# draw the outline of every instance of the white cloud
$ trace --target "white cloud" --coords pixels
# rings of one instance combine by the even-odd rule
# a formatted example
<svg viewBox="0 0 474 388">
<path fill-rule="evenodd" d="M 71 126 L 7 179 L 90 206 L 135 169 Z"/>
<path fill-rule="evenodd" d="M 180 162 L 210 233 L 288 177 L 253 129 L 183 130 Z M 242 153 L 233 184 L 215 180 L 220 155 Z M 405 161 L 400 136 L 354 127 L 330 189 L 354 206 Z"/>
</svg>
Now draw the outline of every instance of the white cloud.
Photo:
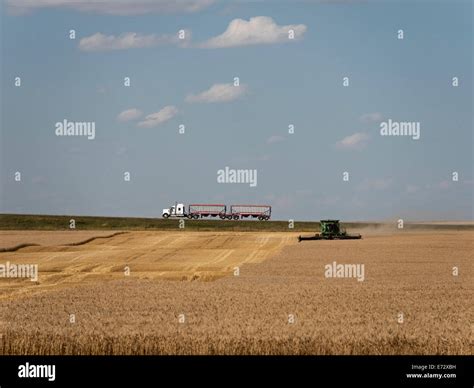
<svg viewBox="0 0 474 388">
<path fill-rule="evenodd" d="M 15 14 L 23 14 L 37 9 L 50 8 L 63 8 L 86 12 L 90 12 L 115 15 L 134 15 L 154 13 L 191 12 L 195 12 L 207 7 L 212 4 L 215 0 L 78 0 L 5 0 L 9 11 Z"/>
<path fill-rule="evenodd" d="M 281 142 L 285 140 L 285 137 L 278 135 L 272 135 L 266 140 L 267 144 L 271 144 Z"/>
<path fill-rule="evenodd" d="M 121 122 L 125 122 L 137 119 L 142 116 L 143 113 L 139 110 L 135 108 L 125 110 L 120 113 L 117 117 L 117 120 Z"/>
<path fill-rule="evenodd" d="M 223 102 L 227 102 L 235 100 L 244 95 L 247 91 L 247 86 L 243 84 L 239 86 L 234 86 L 231 82 L 226 84 L 216 84 L 212 85 L 209 89 L 195 95 L 190 94 L 186 97 L 186 101 L 192 103 L 197 102 L 210 103 Z"/>
<path fill-rule="evenodd" d="M 178 34 L 172 35 L 158 35 L 154 34 L 148 35 L 144 35 L 134 32 L 128 32 L 117 36 L 113 35 L 105 35 L 101 33 L 96 33 L 90 36 L 82 38 L 79 43 L 79 49 L 85 51 L 99 51 L 122 50 L 136 48 L 142 48 L 153 47 L 161 45 L 180 44 L 185 45 L 191 36 L 190 31 L 186 31 L 186 39 L 181 40 L 178 38 Z"/>
<path fill-rule="evenodd" d="M 383 120 L 383 116 L 382 114 L 378 112 L 373 112 L 375 113 L 367 113 L 360 116 L 360 121 L 364 123 L 377 123 Z"/>
<path fill-rule="evenodd" d="M 178 109 L 174 106 L 167 106 L 157 112 L 147 115 L 144 120 L 139 122 L 137 125 L 143 128 L 150 128 L 155 127 L 173 118 L 178 113 Z"/>
<path fill-rule="evenodd" d="M 366 147 L 367 143 L 369 139 L 370 138 L 368 134 L 360 132 L 359 132 L 352 135 L 346 137 L 336 143 L 336 147 L 342 149 L 351 149 L 360 150 Z"/>
<path fill-rule="evenodd" d="M 302 38 L 307 28 L 304 24 L 278 26 L 271 17 L 259 16 L 250 18 L 249 21 L 241 19 L 235 19 L 231 21 L 226 30 L 222 34 L 212 38 L 201 44 L 200 47 L 205 48 L 221 48 L 262 44 L 271 44 L 296 41 Z M 289 31 L 294 30 L 294 39 L 289 39 Z"/>
</svg>

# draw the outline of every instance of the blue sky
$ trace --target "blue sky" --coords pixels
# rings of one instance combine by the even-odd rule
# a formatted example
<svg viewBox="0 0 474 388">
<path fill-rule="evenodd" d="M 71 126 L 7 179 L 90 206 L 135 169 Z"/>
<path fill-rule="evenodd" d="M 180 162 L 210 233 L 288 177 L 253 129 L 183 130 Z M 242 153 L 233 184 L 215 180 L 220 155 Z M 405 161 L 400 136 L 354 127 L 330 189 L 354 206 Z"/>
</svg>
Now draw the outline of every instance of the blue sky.
<svg viewBox="0 0 474 388">
<path fill-rule="evenodd" d="M 8 0 L 2 3 L 2 28 L 1 213 L 23 213 L 160 217 L 161 209 L 174 202 L 271 204 L 275 219 L 314 220 L 331 217 L 347 220 L 473 220 L 473 198 L 472 1 L 426 2 L 289 2 L 233 2 L 194 0 L 184 3 L 165 0 L 81 2 Z M 96 123 L 95 139 L 55 135 L 55 123 L 65 120 Z M 380 136 L 380 123 L 389 119 L 400 122 L 420 122 L 421 134 L 419 141 L 407 136 Z M 258 185 L 217 183 L 217 170 L 226 168 L 258 170 Z M 176 37 L 179 30 L 187 30 L 187 39 L 179 42 Z M 292 27 L 297 37 L 289 41 L 286 32 Z M 131 77 L 131 87 L 123 86 L 124 77 Z M 178 125 L 185 124 L 186 134 L 178 134 Z M 235 88 L 231 83 L 238 76 L 242 86 Z M 459 77 L 459 87 L 452 87 L 452 77 Z M 21 88 L 13 84 L 16 76 L 21 76 Z M 76 30 L 76 40 L 69 39 L 69 30 Z M 13 179 L 16 171 L 21 172 L 21 183 Z M 294 134 L 288 134 L 288 124 L 296 126 Z M 452 172 L 459 172 L 459 181 L 452 181 Z M 349 87 L 342 86 L 344 76 L 349 77 Z M 349 182 L 343 181 L 343 171 L 349 172 Z M 124 181 L 124 172 L 131 173 L 131 181 Z M 397 30 L 403 29 L 404 39 L 398 39 Z"/>
</svg>

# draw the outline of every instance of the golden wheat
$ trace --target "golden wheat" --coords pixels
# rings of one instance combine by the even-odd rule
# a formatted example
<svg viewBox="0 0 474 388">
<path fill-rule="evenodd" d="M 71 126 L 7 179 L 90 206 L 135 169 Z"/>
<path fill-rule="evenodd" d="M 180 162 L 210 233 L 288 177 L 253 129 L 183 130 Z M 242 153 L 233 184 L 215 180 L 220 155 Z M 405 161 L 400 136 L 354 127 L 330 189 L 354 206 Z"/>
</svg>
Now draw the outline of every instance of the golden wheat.
<svg viewBox="0 0 474 388">
<path fill-rule="evenodd" d="M 45 288 L 41 293 L 27 292 L 0 299 L 0 354 L 314 354 L 470 354 L 473 288 L 472 257 L 473 232 L 431 232 L 376 236 L 357 241 L 322 241 L 288 245 L 271 258 L 245 261 L 246 254 L 225 255 L 210 250 L 243 249 L 250 243 L 249 255 L 259 258 L 252 252 L 272 241 L 273 253 L 282 247 L 281 241 L 265 234 L 249 234 L 240 242 L 234 233 L 232 239 L 222 239 L 211 233 L 186 237 L 182 240 L 164 235 L 155 238 L 167 244 L 168 254 L 153 262 L 153 256 L 133 239 L 127 243 L 131 250 L 140 249 L 150 262 L 136 277 L 132 268 L 131 276 L 86 278 L 81 282 L 73 282 L 68 286 Z M 226 269 L 227 276 L 214 281 L 167 281 L 157 277 L 146 279 L 142 275 L 157 268 L 170 269 L 174 257 L 177 271 L 202 271 L 202 267 Z M 355 279 L 332 279 L 324 277 L 324 266 L 334 261 L 341 263 L 360 263 L 365 265 L 365 280 L 360 282 Z M 112 254 L 116 252 L 106 241 L 96 241 L 94 245 L 101 245 Z M 240 265 L 240 276 L 233 276 L 233 265 Z M 182 244 L 187 240 L 191 247 L 189 252 L 184 252 Z M 459 267 L 459 276 L 453 276 L 452 266 Z M 151 252 L 158 252 L 157 245 L 150 244 Z M 121 241 L 127 236 L 117 236 L 114 241 Z M 403 323 L 399 322 L 399 314 L 403 314 Z M 75 318 L 75 323 L 70 322 L 71 313 Z M 291 313 L 295 323 L 288 322 Z M 91 267 L 87 275 L 91 275 L 95 267 Z M 206 244 L 200 244 L 200 237 Z"/>
</svg>

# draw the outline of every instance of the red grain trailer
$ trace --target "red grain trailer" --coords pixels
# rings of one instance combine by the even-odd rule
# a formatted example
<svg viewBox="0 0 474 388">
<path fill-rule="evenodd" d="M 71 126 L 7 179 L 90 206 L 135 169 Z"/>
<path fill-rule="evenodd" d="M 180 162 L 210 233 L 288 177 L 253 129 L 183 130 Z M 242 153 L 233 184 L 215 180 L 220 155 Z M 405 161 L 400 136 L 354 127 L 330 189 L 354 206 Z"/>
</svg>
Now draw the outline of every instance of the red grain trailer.
<svg viewBox="0 0 474 388">
<path fill-rule="evenodd" d="M 233 219 L 235 220 L 247 218 L 256 218 L 259 220 L 269 220 L 271 216 L 271 206 L 267 205 L 230 205 L 230 214 L 226 215 L 228 219 Z"/>
<path fill-rule="evenodd" d="M 223 220 L 226 216 L 226 205 L 222 204 L 190 204 L 188 210 L 188 218 L 192 218 L 196 219 L 208 217 L 219 217 Z"/>
</svg>

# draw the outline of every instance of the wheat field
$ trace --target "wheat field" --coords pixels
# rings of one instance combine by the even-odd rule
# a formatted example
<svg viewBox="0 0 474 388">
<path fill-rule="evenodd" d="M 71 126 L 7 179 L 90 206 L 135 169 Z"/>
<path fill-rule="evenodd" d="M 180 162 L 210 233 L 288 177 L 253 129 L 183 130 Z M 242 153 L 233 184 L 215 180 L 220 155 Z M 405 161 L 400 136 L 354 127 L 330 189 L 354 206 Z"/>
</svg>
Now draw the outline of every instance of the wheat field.
<svg viewBox="0 0 474 388">
<path fill-rule="evenodd" d="M 96 240 L 77 246 L 54 245 L 26 247 L 15 252 L 0 253 L 0 262 L 34 262 L 39 264 L 40 277 L 37 285 L 27 280 L 0 279 L 0 354 L 265 354 L 472 354 L 473 326 L 473 232 L 428 231 L 391 234 L 368 234 L 361 240 L 339 241 L 310 241 L 298 244 L 294 233 L 133 232 Z M 365 279 L 325 277 L 325 265 L 333 262 L 365 264 Z M 126 277 L 122 268 L 127 264 L 131 273 Z M 453 276 L 453 267 L 459 268 L 457 276 Z"/>
</svg>

